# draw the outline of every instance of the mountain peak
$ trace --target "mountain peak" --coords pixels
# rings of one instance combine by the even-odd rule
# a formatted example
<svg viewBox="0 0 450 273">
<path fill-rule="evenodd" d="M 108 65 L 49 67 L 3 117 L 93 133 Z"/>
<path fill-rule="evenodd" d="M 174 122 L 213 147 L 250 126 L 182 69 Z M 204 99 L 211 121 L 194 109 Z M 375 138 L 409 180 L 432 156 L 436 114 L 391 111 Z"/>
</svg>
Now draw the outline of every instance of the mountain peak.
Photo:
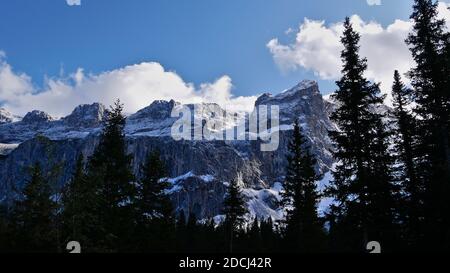
<svg viewBox="0 0 450 273">
<path fill-rule="evenodd" d="M 77 106 L 69 116 L 63 118 L 63 122 L 67 125 L 75 127 L 82 127 L 87 128 L 99 126 L 104 119 L 106 114 L 106 108 L 103 104 L 99 103 L 95 103 L 91 104 L 86 104 Z"/>
<path fill-rule="evenodd" d="M 296 94 L 301 92 L 306 93 L 303 91 L 308 91 L 307 94 L 312 93 L 320 93 L 319 89 L 318 84 L 316 81 L 312 80 L 303 80 L 296 85 L 290 89 L 284 91 L 277 96 L 279 96 L 284 97 Z"/>
<path fill-rule="evenodd" d="M 264 104 L 275 101 L 309 100 L 313 97 L 320 94 L 319 87 L 317 82 L 313 80 L 303 80 L 297 84 L 293 87 L 282 92 L 274 96 L 269 93 L 265 93 L 258 98 L 255 104 L 256 106 Z"/>
<path fill-rule="evenodd" d="M 318 85 L 317 81 L 313 80 L 303 80 L 297 84 L 293 89 L 302 90 L 308 89 L 309 88 L 318 86 Z"/>
<path fill-rule="evenodd" d="M 23 122 L 29 124 L 38 123 L 42 123 L 49 122 L 55 120 L 47 113 L 42 111 L 36 110 L 34 110 L 26 114 L 22 121 Z"/>
<path fill-rule="evenodd" d="M 148 106 L 140 110 L 134 114 L 130 116 L 131 121 L 132 120 L 146 118 L 156 119 L 154 120 L 169 118 L 171 115 L 172 109 L 177 105 L 179 105 L 179 103 L 173 100 L 168 101 L 162 100 L 155 100 Z"/>
<path fill-rule="evenodd" d="M 0 124 L 2 124 L 11 123 L 16 121 L 20 119 L 19 117 L 14 115 L 10 112 L 4 108 L 0 108 Z"/>
</svg>

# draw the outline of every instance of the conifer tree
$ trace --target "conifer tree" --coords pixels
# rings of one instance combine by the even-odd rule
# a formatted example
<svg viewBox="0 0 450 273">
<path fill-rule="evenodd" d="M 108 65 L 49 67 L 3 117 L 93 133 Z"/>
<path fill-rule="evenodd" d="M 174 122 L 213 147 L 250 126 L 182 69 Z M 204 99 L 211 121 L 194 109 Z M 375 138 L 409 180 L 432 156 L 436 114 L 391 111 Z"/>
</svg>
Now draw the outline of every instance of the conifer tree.
<svg viewBox="0 0 450 273">
<path fill-rule="evenodd" d="M 151 218 L 159 218 L 169 222 L 172 220 L 172 205 L 169 197 L 166 192 L 170 188 L 170 184 L 166 181 L 162 180 L 167 174 L 165 163 L 161 160 L 159 151 L 153 151 L 148 156 L 146 163 L 141 167 L 142 177 L 139 182 L 137 188 L 137 198 L 136 203 L 139 214 L 138 217 Z"/>
<path fill-rule="evenodd" d="M 396 157 L 396 166 L 397 180 L 405 194 L 401 210 L 401 217 L 404 222 L 407 246 L 412 247 L 418 243 L 422 234 L 421 228 L 422 224 L 420 220 L 424 218 L 422 205 L 423 203 L 423 183 L 419 178 L 417 166 L 417 122 L 411 111 L 411 95 L 412 90 L 406 88 L 398 71 L 395 71 L 392 91 L 394 114 L 396 121 L 393 132 L 394 140 L 394 153 Z"/>
<path fill-rule="evenodd" d="M 159 151 L 153 151 L 149 154 L 145 163 L 141 168 L 142 177 L 137 184 L 137 195 L 135 203 L 137 215 L 137 231 L 135 234 L 138 244 L 144 244 L 144 249 L 156 251 L 163 251 L 170 249 L 174 234 L 174 224 L 172 214 L 172 206 L 171 201 L 166 192 L 171 186 L 167 181 L 162 180 L 167 175 L 165 163 L 161 160 Z"/>
<path fill-rule="evenodd" d="M 450 92 L 448 88 L 448 64 L 446 54 L 445 45 L 448 41 L 448 36 L 444 33 L 445 21 L 438 18 L 437 2 L 430 0 L 415 0 L 411 17 L 413 23 L 413 29 L 407 40 L 414 58 L 416 65 L 409 73 L 414 90 L 413 94 L 415 105 L 414 111 L 418 115 L 419 125 L 419 139 L 418 152 L 420 156 L 418 163 L 421 178 L 424 182 L 425 190 L 424 207 L 425 211 L 426 233 L 428 245 L 428 249 L 435 250 L 446 245 L 450 248 L 450 243 L 442 238 L 448 238 L 450 218 L 448 213 L 449 207 L 447 199 L 450 192 Z"/>
<path fill-rule="evenodd" d="M 228 241 L 228 245 L 230 253 L 234 252 L 233 251 L 233 242 L 235 238 L 236 234 L 240 229 L 245 220 L 244 216 L 248 211 L 244 200 L 242 194 L 240 187 L 236 179 L 233 179 L 228 186 L 226 195 L 223 203 L 224 207 L 223 211 L 225 215 L 225 231 L 227 235 Z"/>
<path fill-rule="evenodd" d="M 287 157 L 288 161 L 287 171 L 283 195 L 283 205 L 287 210 L 285 234 L 286 250 L 292 252 L 315 252 L 319 251 L 324 234 L 322 225 L 317 212 L 317 207 L 319 199 L 319 194 L 316 189 L 316 181 L 320 179 L 315 170 L 316 161 L 311 153 L 297 121 L 294 124 L 293 136 L 288 146 L 289 152 Z"/>
<path fill-rule="evenodd" d="M 92 240 L 97 236 L 95 229 L 97 229 L 99 224 L 95 210 L 97 203 L 95 184 L 90 183 L 84 171 L 83 157 L 81 154 L 77 160 L 72 178 L 65 186 L 62 199 L 63 203 L 63 209 L 62 216 L 64 236 L 65 242 L 74 241 L 78 241 L 82 246 L 84 252 L 88 252 L 95 248 L 95 245 Z"/>
<path fill-rule="evenodd" d="M 130 232 L 134 226 L 134 216 L 132 202 L 133 198 L 136 194 L 133 175 L 131 171 L 131 157 L 127 154 L 127 150 L 124 132 L 124 128 L 126 119 L 123 115 L 123 106 L 118 99 L 108 112 L 99 143 L 89 161 L 88 166 L 87 178 L 89 182 L 96 190 L 96 198 L 98 202 L 94 208 L 96 216 L 100 219 L 100 223 L 96 229 L 99 233 L 97 245 L 101 248 L 99 251 L 112 251 L 127 250 L 131 235 Z"/>
<path fill-rule="evenodd" d="M 363 75 L 367 67 L 367 60 L 359 56 L 359 44 L 360 36 L 353 28 L 349 18 L 346 18 L 344 25 L 344 33 L 341 39 L 344 49 L 341 54 L 343 65 L 341 80 L 336 82 L 338 89 L 332 98 L 339 104 L 336 110 L 330 117 L 338 126 L 340 130 L 330 132 L 330 136 L 335 145 L 334 156 L 338 163 L 333 172 L 334 179 L 327 190 L 329 196 L 333 197 L 337 201 L 331 208 L 334 229 L 342 232 L 339 245 L 343 246 L 345 250 L 364 251 L 368 240 L 378 240 L 386 245 L 387 237 L 391 237 L 394 221 L 393 210 L 395 206 L 393 198 L 392 177 L 387 150 L 387 136 L 386 127 L 382 120 L 382 114 L 375 110 L 383 101 L 378 85 L 370 83 Z M 384 208 L 382 212 L 379 208 Z"/>
<path fill-rule="evenodd" d="M 55 209 L 57 205 L 52 199 L 52 193 L 51 188 L 43 173 L 39 163 L 36 163 L 31 169 L 31 177 L 29 182 L 25 186 L 22 192 L 23 197 L 16 201 L 14 215 L 14 220 L 16 227 L 16 235 L 19 236 L 19 247 L 21 251 L 32 252 L 57 252 L 57 244 L 55 234 Z"/>
<path fill-rule="evenodd" d="M 370 240 L 374 239 L 383 242 L 383 246 L 384 252 L 389 252 L 396 251 L 403 242 L 400 239 L 400 226 L 401 220 L 399 217 L 399 211 L 401 192 L 401 187 L 395 182 L 394 167 L 395 158 L 390 154 L 390 143 L 391 133 L 380 117 L 375 123 L 375 132 L 371 141 L 368 145 L 371 153 L 369 164 L 370 170 L 370 175 L 367 181 L 367 194 L 370 198 L 368 203 L 369 215 L 367 238 Z"/>
<path fill-rule="evenodd" d="M 247 235 L 248 243 L 245 245 L 248 245 L 250 249 L 253 249 L 253 252 L 261 252 L 262 248 L 262 242 L 260 226 L 260 222 L 256 216 L 251 225 L 248 229 L 247 231 Z"/>
<path fill-rule="evenodd" d="M 223 246 L 221 245 L 221 241 L 223 236 L 219 236 L 219 232 L 216 229 L 214 220 L 212 218 L 208 220 L 202 225 L 202 235 L 200 235 L 202 242 L 203 247 L 202 250 L 203 253 L 216 253 L 222 251 L 223 251 Z"/>
<path fill-rule="evenodd" d="M 261 252 L 266 253 L 271 253 L 278 252 L 280 249 L 280 243 L 281 239 L 279 233 L 274 230 L 274 226 L 273 221 L 271 217 L 269 217 L 265 220 L 261 221 L 260 226 L 260 231 L 262 243 L 262 247 Z"/>
</svg>

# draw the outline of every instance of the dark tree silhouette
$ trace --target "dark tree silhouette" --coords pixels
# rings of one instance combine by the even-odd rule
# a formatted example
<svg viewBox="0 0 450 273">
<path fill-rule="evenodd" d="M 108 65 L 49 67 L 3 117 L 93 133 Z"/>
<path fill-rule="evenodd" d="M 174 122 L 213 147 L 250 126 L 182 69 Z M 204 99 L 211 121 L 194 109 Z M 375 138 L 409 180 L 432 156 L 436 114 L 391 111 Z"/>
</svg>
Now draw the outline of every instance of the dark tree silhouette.
<svg viewBox="0 0 450 273">
<path fill-rule="evenodd" d="M 336 82 L 338 89 L 332 97 L 339 104 L 336 110 L 330 117 L 338 126 L 339 130 L 330 132 L 330 136 L 335 145 L 334 156 L 338 163 L 333 174 L 334 178 L 327 190 L 328 194 L 335 199 L 337 203 L 331 206 L 331 211 L 335 236 L 336 248 L 357 251 L 365 250 L 365 246 L 369 240 L 378 240 L 387 246 L 392 236 L 394 220 L 394 204 L 392 179 L 390 161 L 387 149 L 387 135 L 385 125 L 382 120 L 383 115 L 376 110 L 383 102 L 378 85 L 372 84 L 363 76 L 367 66 L 367 60 L 359 57 L 359 45 L 360 35 L 354 31 L 349 18 L 346 18 L 344 25 L 344 33 L 341 39 L 344 49 L 341 54 L 343 65 L 341 80 Z"/>
<path fill-rule="evenodd" d="M 448 60 L 446 50 L 446 43 L 448 46 L 448 34 L 444 33 L 445 21 L 438 19 L 437 3 L 430 0 L 415 0 L 411 17 L 414 23 L 412 31 L 407 39 L 416 65 L 409 73 L 413 87 L 413 95 L 415 106 L 414 110 L 419 118 L 419 153 L 421 157 L 418 163 L 421 178 L 425 184 L 425 198 L 424 202 L 426 231 L 426 248 L 432 250 L 450 246 L 449 235 L 448 227 L 450 223 L 448 195 L 450 194 L 450 94 L 448 86 L 449 77 L 448 70 Z"/>
<path fill-rule="evenodd" d="M 93 249 L 95 249 L 95 244 L 93 241 L 96 235 L 96 230 L 99 224 L 98 217 L 95 213 L 95 209 L 98 204 L 98 198 L 96 195 L 96 184 L 88 180 L 84 171 L 83 157 L 81 154 L 77 160 L 74 172 L 71 180 L 65 186 L 62 199 L 63 203 L 63 210 L 62 215 L 64 242 L 77 241 L 82 245 L 84 252 L 88 252 Z"/>
<path fill-rule="evenodd" d="M 57 245 L 55 225 L 55 210 L 57 206 L 56 202 L 52 200 L 52 191 L 50 186 L 41 169 L 40 164 L 36 163 L 31 169 L 31 179 L 26 185 L 22 192 L 23 197 L 16 202 L 14 214 L 15 230 L 18 240 L 20 251 L 31 252 L 57 252 Z"/>
<path fill-rule="evenodd" d="M 411 111 L 411 96 L 412 90 L 405 87 L 405 86 L 398 71 L 395 71 L 392 92 L 395 121 L 393 125 L 394 147 L 393 151 L 396 158 L 396 178 L 405 194 L 400 210 L 405 229 L 404 235 L 406 242 L 408 248 L 415 247 L 422 236 L 422 229 L 423 209 L 421 204 L 423 204 L 423 190 L 424 188 L 423 181 L 419 178 L 417 166 L 417 136 L 418 132 L 416 119 Z"/>
<path fill-rule="evenodd" d="M 170 187 L 169 183 L 163 179 L 167 174 L 165 163 L 161 160 L 159 151 L 152 151 L 149 154 L 145 163 L 141 168 L 141 178 L 137 184 L 137 196 L 135 202 L 137 217 L 137 230 L 135 236 L 137 240 L 136 244 L 141 246 L 140 249 L 150 251 L 169 251 L 175 230 L 174 221 L 172 214 L 173 212 L 172 204 L 167 192 Z"/>
<path fill-rule="evenodd" d="M 285 233 L 285 250 L 291 252 L 317 252 L 323 250 L 324 242 L 324 233 L 323 226 L 317 212 L 317 208 L 320 196 L 316 188 L 316 183 L 320 178 L 316 173 L 315 169 L 316 161 L 311 153 L 297 121 L 294 124 L 293 136 L 288 146 L 289 152 L 287 159 L 288 163 L 283 195 L 283 204 L 285 208 L 289 208 L 287 211 Z"/>
<path fill-rule="evenodd" d="M 228 186 L 227 193 L 225 197 L 223 205 L 224 205 L 225 223 L 224 222 L 228 240 L 228 244 L 230 253 L 234 252 L 233 251 L 233 241 L 236 234 L 242 226 L 244 220 L 244 216 L 247 212 L 247 208 L 244 200 L 242 194 L 241 190 L 238 184 L 236 179 L 233 179 Z"/>
<path fill-rule="evenodd" d="M 133 206 L 132 202 L 136 192 L 135 185 L 133 184 L 134 178 L 130 168 L 131 158 L 126 152 L 126 147 L 125 136 L 123 131 L 125 124 L 125 118 L 122 113 L 123 106 L 118 99 L 108 112 L 103 130 L 100 137 L 100 141 L 88 163 L 88 167 L 87 178 L 90 184 L 96 189 L 96 193 L 98 204 L 94 207 L 97 216 L 100 222 L 96 229 L 98 232 L 96 245 L 104 251 L 126 251 L 130 240 L 130 231 L 134 227 Z"/>
</svg>

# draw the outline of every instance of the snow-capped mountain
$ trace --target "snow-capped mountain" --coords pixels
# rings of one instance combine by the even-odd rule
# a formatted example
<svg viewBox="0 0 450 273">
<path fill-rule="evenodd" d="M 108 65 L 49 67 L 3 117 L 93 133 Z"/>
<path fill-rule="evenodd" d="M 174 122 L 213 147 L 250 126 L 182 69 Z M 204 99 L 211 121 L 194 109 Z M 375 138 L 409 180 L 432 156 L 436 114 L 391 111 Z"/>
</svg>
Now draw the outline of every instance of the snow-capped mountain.
<svg viewBox="0 0 450 273">
<path fill-rule="evenodd" d="M 20 116 L 14 115 L 5 109 L 4 108 L 0 108 L 0 125 L 3 124 L 15 122 L 20 120 L 21 118 Z"/>
<path fill-rule="evenodd" d="M 95 103 L 91 105 L 81 105 L 74 109 L 74 111 L 68 116 L 62 119 L 64 126 L 75 128 L 93 128 L 101 126 L 102 122 L 106 115 L 106 110 L 105 106 L 99 103 Z"/>
<path fill-rule="evenodd" d="M 274 152 L 260 152 L 260 141 L 238 141 L 174 140 L 170 134 L 172 125 L 178 119 L 171 117 L 172 110 L 183 107 L 180 103 L 173 101 L 154 101 L 147 107 L 128 117 L 125 129 L 129 153 L 134 157 L 133 169 L 137 176 L 149 150 L 159 149 L 168 166 L 172 188 L 169 192 L 176 207 L 196 214 L 199 219 L 221 215 L 222 203 L 226 187 L 231 179 L 238 178 L 244 189 L 251 215 L 261 218 L 270 217 L 278 219 L 283 215 L 278 205 L 279 195 L 285 173 L 287 145 L 292 133 L 292 125 L 295 119 L 299 120 L 318 159 L 317 170 L 325 174 L 332 166 L 331 146 L 327 132 L 335 127 L 328 117 L 329 104 L 322 99 L 317 82 L 312 81 L 303 81 L 292 88 L 276 95 L 264 94 L 257 99 L 255 106 L 266 105 L 278 105 L 280 109 L 280 147 Z M 69 116 L 56 120 L 44 112 L 32 111 L 22 119 L 0 124 L 0 194 L 0 200 L 9 201 L 15 197 L 14 189 L 21 188 L 27 180 L 26 168 L 38 160 L 46 171 L 58 164 L 64 168 L 57 182 L 61 184 L 68 180 L 72 173 L 76 159 L 81 152 L 86 158 L 93 153 L 106 111 L 104 106 L 98 103 L 78 106 Z M 228 113 L 215 103 L 204 103 L 195 105 L 184 105 L 196 111 L 195 116 L 202 120 L 192 122 L 197 126 L 203 126 L 206 121 L 216 120 L 220 126 L 208 127 L 210 123 L 206 122 L 206 130 L 220 132 L 247 120 L 249 115 Z"/>
<path fill-rule="evenodd" d="M 58 120 L 55 119 L 45 112 L 36 110 L 27 113 L 22 120 L 10 123 L 0 124 L 0 143 L 7 144 L 18 144 L 31 139 L 39 135 L 47 137 L 53 140 L 57 140 L 79 138 L 83 138 L 91 133 L 99 131 L 105 114 L 105 107 L 97 102 L 91 105 L 80 105 L 68 116 Z"/>
</svg>

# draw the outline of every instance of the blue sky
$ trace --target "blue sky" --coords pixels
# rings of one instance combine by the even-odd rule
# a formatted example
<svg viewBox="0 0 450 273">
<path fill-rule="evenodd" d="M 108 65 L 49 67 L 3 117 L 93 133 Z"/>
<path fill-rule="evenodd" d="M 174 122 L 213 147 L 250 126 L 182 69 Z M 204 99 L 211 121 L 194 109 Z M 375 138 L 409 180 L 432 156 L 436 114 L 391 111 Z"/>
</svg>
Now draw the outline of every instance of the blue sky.
<svg viewBox="0 0 450 273">
<path fill-rule="evenodd" d="M 44 89 L 45 79 L 61 77 L 62 70 L 66 76 L 82 67 L 85 73 L 96 74 L 143 62 L 158 62 L 167 70 L 176 72 L 184 81 L 198 85 L 205 82 L 212 82 L 226 74 L 232 79 L 234 95 L 246 96 L 268 91 L 276 93 L 305 78 L 320 80 L 321 88 L 325 93 L 333 89 L 333 80 L 323 80 L 312 71 L 302 67 L 283 72 L 266 45 L 272 39 L 277 38 L 280 44 L 293 44 L 299 26 L 305 17 L 315 20 L 325 20 L 325 25 L 341 21 L 345 16 L 357 14 L 365 21 L 375 21 L 386 27 L 397 19 L 407 20 L 411 10 L 412 0 L 383 0 L 381 5 L 368 5 L 366 0 L 213 0 L 81 0 L 81 5 L 69 6 L 65 0 L 16 0 L 12 1 L 0 0 L 0 50 L 5 53 L 4 62 L 11 66 L 15 74 L 25 73 L 37 90 Z M 285 32 L 290 28 L 294 29 L 289 34 Z"/>
</svg>

